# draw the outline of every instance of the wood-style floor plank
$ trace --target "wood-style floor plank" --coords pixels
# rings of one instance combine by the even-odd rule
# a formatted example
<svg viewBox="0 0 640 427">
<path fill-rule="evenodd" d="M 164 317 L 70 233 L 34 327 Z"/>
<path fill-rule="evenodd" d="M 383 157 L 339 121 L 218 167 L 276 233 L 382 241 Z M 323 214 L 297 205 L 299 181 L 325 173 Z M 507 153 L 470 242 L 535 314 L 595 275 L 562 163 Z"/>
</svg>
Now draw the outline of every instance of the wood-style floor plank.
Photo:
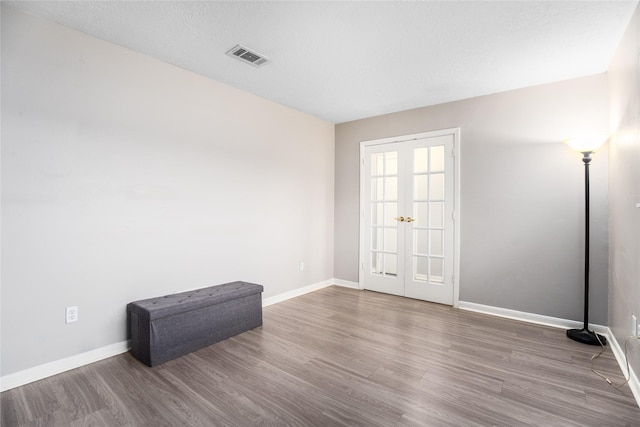
<svg viewBox="0 0 640 427">
<path fill-rule="evenodd" d="M 627 385 L 618 391 L 590 371 L 590 358 L 598 349 L 568 340 L 562 330 L 453 309 L 445 306 L 371 292 L 331 287 L 265 308 L 263 326 L 156 367 L 148 368 L 127 353 L 2 393 L 0 410 L 2 426 L 360 426 L 400 427 L 437 426 L 640 426 L 640 411 Z M 614 357 L 608 348 L 596 362 L 597 369 L 608 374 L 615 383 L 624 380 Z"/>
</svg>

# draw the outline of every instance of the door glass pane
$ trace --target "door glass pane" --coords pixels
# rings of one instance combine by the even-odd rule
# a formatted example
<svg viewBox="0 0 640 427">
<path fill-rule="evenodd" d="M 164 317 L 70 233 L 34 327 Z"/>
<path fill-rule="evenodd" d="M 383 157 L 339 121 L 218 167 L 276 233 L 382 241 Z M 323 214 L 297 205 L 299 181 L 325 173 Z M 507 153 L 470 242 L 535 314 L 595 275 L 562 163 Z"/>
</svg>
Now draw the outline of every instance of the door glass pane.
<svg viewBox="0 0 640 427">
<path fill-rule="evenodd" d="M 397 252 L 397 240 L 398 228 L 384 228 L 384 252 Z"/>
<path fill-rule="evenodd" d="M 414 173 L 423 173 L 428 171 L 427 167 L 428 163 L 428 148 L 418 148 L 414 150 Z"/>
<path fill-rule="evenodd" d="M 428 255 L 428 230 L 414 229 L 414 248 L 415 254 L 421 254 Z"/>
<path fill-rule="evenodd" d="M 428 175 L 415 175 L 414 178 L 414 200 L 427 200 L 427 193 Z"/>
<path fill-rule="evenodd" d="M 371 179 L 371 200 L 375 201 L 378 200 L 383 200 L 384 190 L 383 183 L 384 185 L 384 178 L 375 178 Z"/>
<path fill-rule="evenodd" d="M 385 195 L 384 200 L 397 200 L 397 196 L 398 192 L 397 189 L 398 183 L 398 179 L 395 177 L 384 177 L 385 183 Z"/>
<path fill-rule="evenodd" d="M 444 202 L 431 202 L 430 205 L 429 219 L 430 227 L 443 228 L 444 226 Z"/>
<path fill-rule="evenodd" d="M 382 203 L 372 203 L 371 212 L 371 221 L 372 225 L 383 225 L 384 218 L 383 217 L 383 212 L 384 204 Z"/>
<path fill-rule="evenodd" d="M 421 281 L 428 281 L 428 257 L 421 257 L 417 256 L 414 257 L 415 263 L 415 267 L 414 280 Z"/>
<path fill-rule="evenodd" d="M 430 238 L 430 255 L 444 256 L 444 230 L 429 230 Z"/>
<path fill-rule="evenodd" d="M 371 273 L 374 274 L 382 274 L 382 266 L 383 268 L 382 261 L 382 253 L 372 252 L 371 255 Z"/>
<path fill-rule="evenodd" d="M 388 275 L 393 276 L 397 276 L 397 255 L 393 254 L 385 254 L 384 256 L 385 268 L 385 274 Z"/>
<path fill-rule="evenodd" d="M 389 226 L 397 226 L 397 222 L 394 218 L 398 217 L 397 212 L 397 202 L 388 202 L 384 204 L 385 213 L 384 214 L 384 225 Z"/>
<path fill-rule="evenodd" d="M 430 258 L 429 261 L 430 278 L 430 282 L 443 283 L 444 259 L 438 258 Z"/>
<path fill-rule="evenodd" d="M 430 171 L 440 171 L 444 170 L 444 146 L 435 146 L 431 148 L 430 167 Z"/>
<path fill-rule="evenodd" d="M 379 175 L 383 175 L 384 172 L 383 153 L 372 153 L 371 156 L 371 174 L 372 176 Z"/>
<path fill-rule="evenodd" d="M 372 235 L 371 236 L 371 249 L 375 251 L 378 250 L 382 250 L 383 240 L 383 228 L 379 227 L 373 227 L 371 230 Z"/>
<path fill-rule="evenodd" d="M 429 200 L 444 200 L 444 174 L 431 174 L 429 182 Z"/>
<path fill-rule="evenodd" d="M 397 175 L 398 169 L 397 170 L 398 153 L 394 151 L 395 152 L 389 152 L 385 153 L 385 175 Z"/>
<path fill-rule="evenodd" d="M 414 202 L 414 210 L 413 214 L 415 222 L 414 223 L 414 227 L 427 227 L 428 225 L 427 219 L 428 219 L 428 202 Z"/>
</svg>

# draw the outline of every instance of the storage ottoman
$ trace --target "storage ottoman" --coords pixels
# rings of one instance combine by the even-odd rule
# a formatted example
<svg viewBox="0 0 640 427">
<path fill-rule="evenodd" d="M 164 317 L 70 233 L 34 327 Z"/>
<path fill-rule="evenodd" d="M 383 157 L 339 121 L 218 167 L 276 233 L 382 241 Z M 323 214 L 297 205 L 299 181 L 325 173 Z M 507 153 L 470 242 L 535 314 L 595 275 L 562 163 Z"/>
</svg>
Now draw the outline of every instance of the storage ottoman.
<svg viewBox="0 0 640 427">
<path fill-rule="evenodd" d="M 155 366 L 256 327 L 262 325 L 262 297 L 263 286 L 244 282 L 234 282 L 191 291 L 133 302 L 127 305 L 128 320 L 131 337 L 131 352 L 138 359 L 149 366 Z"/>
</svg>

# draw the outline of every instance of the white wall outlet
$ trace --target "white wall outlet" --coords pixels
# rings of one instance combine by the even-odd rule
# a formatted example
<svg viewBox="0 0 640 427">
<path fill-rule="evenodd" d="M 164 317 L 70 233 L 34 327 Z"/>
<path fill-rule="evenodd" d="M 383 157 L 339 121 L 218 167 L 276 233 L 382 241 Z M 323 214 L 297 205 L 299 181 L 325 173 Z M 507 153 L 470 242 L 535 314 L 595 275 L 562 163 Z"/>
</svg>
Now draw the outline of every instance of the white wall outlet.
<svg viewBox="0 0 640 427">
<path fill-rule="evenodd" d="M 299 266 L 299 270 L 302 271 L 304 270 L 305 266 L 304 261 L 300 261 Z"/>
<path fill-rule="evenodd" d="M 638 321 L 637 317 L 634 315 L 632 315 L 632 335 L 635 336 L 640 336 L 640 324 Z"/>
<path fill-rule="evenodd" d="M 66 324 L 78 321 L 78 307 L 76 306 L 69 306 L 71 307 L 66 307 Z"/>
</svg>

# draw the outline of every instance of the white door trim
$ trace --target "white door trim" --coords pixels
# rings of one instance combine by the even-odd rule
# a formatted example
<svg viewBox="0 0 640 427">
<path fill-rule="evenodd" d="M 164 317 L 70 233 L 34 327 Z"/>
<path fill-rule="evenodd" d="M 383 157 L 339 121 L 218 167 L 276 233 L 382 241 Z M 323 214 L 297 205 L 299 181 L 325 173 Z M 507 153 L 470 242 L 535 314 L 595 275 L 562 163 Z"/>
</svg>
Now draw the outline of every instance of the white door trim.
<svg viewBox="0 0 640 427">
<path fill-rule="evenodd" d="M 363 264 L 364 266 L 364 238 L 365 234 L 364 225 L 365 199 L 364 188 L 364 173 L 365 151 L 366 147 L 376 145 L 409 141 L 446 135 L 453 135 L 454 139 L 454 211 L 455 218 L 454 223 L 454 235 L 453 286 L 453 307 L 458 307 L 459 303 L 460 256 L 460 220 L 461 222 L 460 196 L 460 128 L 452 128 L 439 130 L 372 140 L 360 141 L 360 192 L 359 215 L 359 263 L 358 270 L 359 274 L 358 285 L 359 289 L 364 289 Z"/>
</svg>

